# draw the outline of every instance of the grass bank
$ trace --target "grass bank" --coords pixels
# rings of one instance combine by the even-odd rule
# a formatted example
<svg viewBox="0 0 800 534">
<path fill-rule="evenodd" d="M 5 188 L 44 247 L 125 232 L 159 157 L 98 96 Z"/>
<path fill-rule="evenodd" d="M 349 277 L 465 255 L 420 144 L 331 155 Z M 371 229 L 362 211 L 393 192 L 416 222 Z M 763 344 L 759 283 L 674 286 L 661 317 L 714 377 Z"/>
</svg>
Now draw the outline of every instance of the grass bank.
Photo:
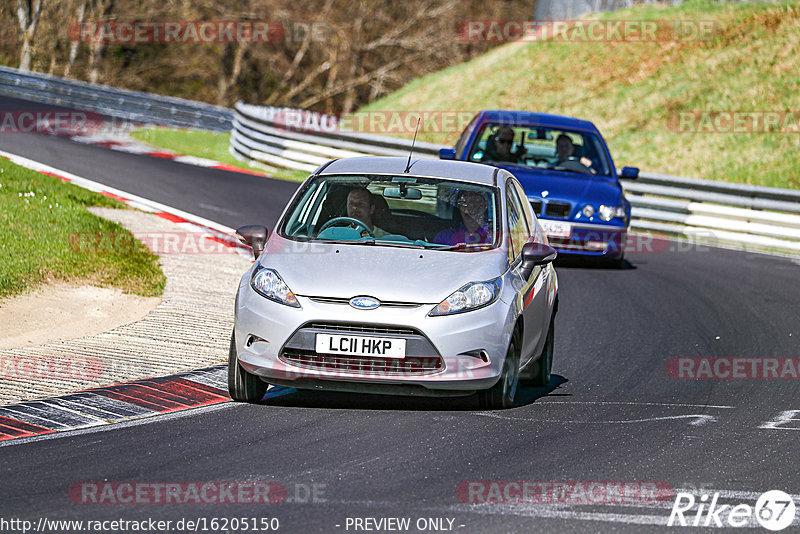
<svg viewBox="0 0 800 534">
<path fill-rule="evenodd" d="M 16 165 L 4 159 L 0 159 L 0 297 L 12 296 L 52 280 L 80 281 L 102 286 L 119 288 L 126 292 L 147 296 L 161 295 L 166 281 L 160 268 L 157 257 L 145 249 L 130 253 L 113 253 L 112 247 L 80 248 L 75 240 L 82 235 L 104 236 L 126 234 L 127 243 L 132 243 L 133 236 L 121 226 L 94 215 L 85 208 L 92 206 L 125 208 L 124 204 L 96 193 L 85 190 L 54 177 L 40 174 Z"/>
<path fill-rule="evenodd" d="M 701 178 L 779 187 L 800 188 L 800 132 L 726 132 L 726 124 L 692 134 L 678 122 L 686 113 L 699 112 L 699 118 L 718 112 L 796 112 L 786 122 L 800 124 L 800 9 L 797 2 L 749 3 L 696 0 L 674 7 L 653 4 L 586 18 L 659 22 L 659 40 L 640 42 L 581 41 L 514 42 L 497 48 L 476 59 L 411 81 L 408 85 L 360 111 L 402 111 L 519 109 L 575 116 L 593 121 L 607 138 L 617 166 L 634 165 L 646 170 Z M 713 21 L 713 31 L 699 39 L 662 36 L 661 30 L 676 21 Z M 420 140 L 452 145 L 458 133 L 423 132 Z"/>
</svg>

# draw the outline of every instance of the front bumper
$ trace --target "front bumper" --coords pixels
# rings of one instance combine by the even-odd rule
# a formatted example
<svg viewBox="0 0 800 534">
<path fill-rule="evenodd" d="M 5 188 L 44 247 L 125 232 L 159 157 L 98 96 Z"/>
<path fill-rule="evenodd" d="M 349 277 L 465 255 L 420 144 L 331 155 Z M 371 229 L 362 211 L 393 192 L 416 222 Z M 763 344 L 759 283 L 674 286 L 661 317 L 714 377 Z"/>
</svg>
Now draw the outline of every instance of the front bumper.
<svg viewBox="0 0 800 534">
<path fill-rule="evenodd" d="M 235 324 L 235 343 L 239 361 L 243 368 L 270 383 L 305 389 L 322 389 L 410 395 L 458 395 L 492 387 L 499 378 L 513 326 L 511 306 L 501 299 L 482 309 L 450 316 L 428 317 L 432 304 L 409 306 L 382 306 L 373 310 L 356 310 L 344 302 L 323 302 L 319 299 L 297 296 L 301 308 L 294 308 L 270 301 L 255 292 L 249 285 L 249 276 L 245 274 L 239 287 Z M 378 337 L 403 337 L 407 340 L 407 358 L 388 360 L 371 357 L 337 358 L 327 354 L 316 354 L 313 345 L 314 334 L 321 332 Z"/>
<path fill-rule="evenodd" d="M 624 253 L 627 236 L 627 227 L 619 227 L 608 225 L 584 223 L 568 223 L 571 227 L 571 232 L 569 237 L 552 236 L 548 235 L 549 244 L 556 249 L 559 255 L 576 255 L 602 257 L 613 259 L 621 258 Z"/>
</svg>

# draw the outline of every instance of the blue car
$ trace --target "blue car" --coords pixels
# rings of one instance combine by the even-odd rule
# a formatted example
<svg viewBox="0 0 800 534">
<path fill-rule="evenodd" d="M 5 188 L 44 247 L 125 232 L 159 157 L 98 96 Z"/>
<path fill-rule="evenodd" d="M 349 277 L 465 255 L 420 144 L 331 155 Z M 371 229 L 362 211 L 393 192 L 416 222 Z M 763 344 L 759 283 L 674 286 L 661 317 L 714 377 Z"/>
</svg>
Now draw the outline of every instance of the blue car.
<svg viewBox="0 0 800 534">
<path fill-rule="evenodd" d="M 522 111 L 484 110 L 475 116 L 461 135 L 454 148 L 440 149 L 440 158 L 483 163 L 508 170 L 517 177 L 552 246 L 562 255 L 593 257 L 619 267 L 623 265 L 626 237 L 630 224 L 631 208 L 623 193 L 618 177 L 633 179 L 638 176 L 639 168 L 623 167 L 618 174 L 605 141 L 596 126 L 588 121 L 555 115 Z"/>
</svg>

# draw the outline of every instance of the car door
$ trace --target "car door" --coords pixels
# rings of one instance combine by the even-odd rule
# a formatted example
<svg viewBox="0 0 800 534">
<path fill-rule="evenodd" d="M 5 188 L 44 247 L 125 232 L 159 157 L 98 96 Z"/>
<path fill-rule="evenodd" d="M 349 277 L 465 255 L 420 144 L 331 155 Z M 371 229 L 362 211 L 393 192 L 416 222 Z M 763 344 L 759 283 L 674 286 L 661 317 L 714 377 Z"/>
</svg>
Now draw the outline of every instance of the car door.
<svg viewBox="0 0 800 534">
<path fill-rule="evenodd" d="M 524 244 L 534 240 L 536 227 L 531 210 L 525 206 L 520 197 L 521 188 L 514 178 L 508 178 L 506 186 L 507 209 L 506 213 L 509 238 L 509 263 L 514 275 L 513 279 L 517 292 L 518 306 L 523 317 L 524 327 L 521 356 L 521 365 L 527 363 L 529 359 L 540 352 L 546 334 L 548 307 L 547 290 L 547 282 L 550 266 L 537 266 L 528 274 L 523 271 L 521 251 Z"/>
</svg>

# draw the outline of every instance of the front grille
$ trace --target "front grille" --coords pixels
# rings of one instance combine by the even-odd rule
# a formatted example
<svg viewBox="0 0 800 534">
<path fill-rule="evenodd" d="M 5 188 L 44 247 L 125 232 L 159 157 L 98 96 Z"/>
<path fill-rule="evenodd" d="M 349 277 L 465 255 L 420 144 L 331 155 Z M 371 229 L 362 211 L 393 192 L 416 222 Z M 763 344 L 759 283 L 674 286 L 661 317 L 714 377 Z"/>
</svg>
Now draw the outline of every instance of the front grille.
<svg viewBox="0 0 800 534">
<path fill-rule="evenodd" d="M 543 202 L 539 200 L 531 200 L 530 203 L 532 209 L 535 215 L 539 216 L 541 214 Z"/>
<path fill-rule="evenodd" d="M 363 334 L 385 334 L 405 336 L 417 336 L 421 334 L 414 329 L 390 326 L 371 325 L 344 323 L 331 323 L 316 322 L 307 324 L 303 328 L 305 329 L 310 328 L 339 333 L 345 332 Z"/>
<path fill-rule="evenodd" d="M 548 202 L 545 206 L 545 215 L 550 217 L 559 218 L 567 218 L 571 211 L 571 204 L 563 202 L 554 201 Z"/>
<path fill-rule="evenodd" d="M 438 356 L 422 357 L 407 357 L 403 359 L 370 357 L 353 355 L 341 356 L 318 353 L 312 350 L 296 349 L 284 349 L 280 357 L 282 361 L 298 367 L 325 372 L 335 371 L 369 375 L 392 376 L 418 376 L 432 374 L 442 371 L 443 367 L 442 359 Z"/>
<path fill-rule="evenodd" d="M 327 304 L 332 304 L 349 305 L 350 299 L 346 298 L 332 297 L 309 297 L 311 301 Z M 380 307 L 410 308 L 416 308 L 422 305 L 421 304 L 396 301 L 380 301 Z"/>
</svg>

